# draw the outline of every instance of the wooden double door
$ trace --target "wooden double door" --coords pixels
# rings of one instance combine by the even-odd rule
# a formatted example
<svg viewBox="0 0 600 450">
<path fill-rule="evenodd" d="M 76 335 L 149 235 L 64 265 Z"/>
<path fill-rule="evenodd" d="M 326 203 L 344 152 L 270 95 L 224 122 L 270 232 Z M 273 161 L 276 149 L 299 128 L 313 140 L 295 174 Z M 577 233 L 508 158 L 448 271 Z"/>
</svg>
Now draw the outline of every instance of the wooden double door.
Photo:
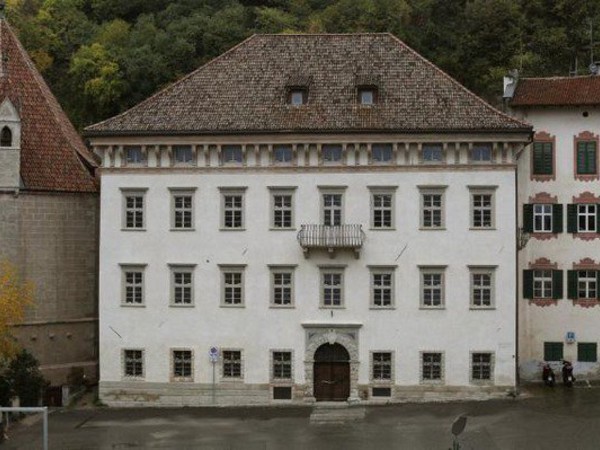
<svg viewBox="0 0 600 450">
<path fill-rule="evenodd" d="M 324 344 L 315 351 L 314 364 L 314 395 L 317 401 L 346 401 L 350 394 L 350 365 L 348 353 L 344 347 L 338 344 Z"/>
</svg>

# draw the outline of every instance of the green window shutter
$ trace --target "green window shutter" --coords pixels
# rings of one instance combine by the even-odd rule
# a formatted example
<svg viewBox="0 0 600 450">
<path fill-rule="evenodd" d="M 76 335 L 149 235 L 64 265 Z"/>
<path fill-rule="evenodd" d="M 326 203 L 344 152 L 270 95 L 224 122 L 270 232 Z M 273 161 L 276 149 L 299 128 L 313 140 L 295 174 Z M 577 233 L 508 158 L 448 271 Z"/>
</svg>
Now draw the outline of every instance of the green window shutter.
<svg viewBox="0 0 600 450">
<path fill-rule="evenodd" d="M 567 298 L 571 299 L 575 299 L 578 297 L 577 292 L 577 271 L 572 270 L 568 270 L 570 271 L 567 271 L 567 281 L 568 285 L 567 290 Z"/>
<path fill-rule="evenodd" d="M 553 144 L 549 142 L 545 143 L 544 142 L 543 163 L 544 174 L 549 175 L 553 174 L 554 170 L 554 166 L 553 161 L 554 157 L 553 155 L 554 151 L 553 148 Z"/>
<path fill-rule="evenodd" d="M 588 142 L 587 150 L 586 155 L 586 165 L 588 172 L 586 173 L 596 174 L 596 161 L 597 157 L 596 152 L 596 142 Z"/>
<path fill-rule="evenodd" d="M 600 294 L 599 294 L 598 290 L 600 287 L 600 271 L 596 271 L 596 297 L 597 299 L 600 298 Z"/>
<path fill-rule="evenodd" d="M 596 204 L 596 232 L 599 233 L 600 233 L 600 204 Z"/>
<path fill-rule="evenodd" d="M 563 204 L 553 204 L 552 207 L 552 223 L 553 233 L 563 233 Z"/>
<path fill-rule="evenodd" d="M 575 204 L 568 204 L 567 207 L 567 232 L 570 233 L 577 233 L 577 205 Z"/>
<path fill-rule="evenodd" d="M 535 142 L 533 145 L 533 156 L 532 160 L 533 162 L 532 173 L 535 175 L 543 174 L 544 159 L 543 154 L 543 143 L 539 142 Z"/>
<path fill-rule="evenodd" d="M 564 294 L 563 279 L 563 271 L 559 270 L 552 270 L 552 281 L 553 299 L 562 299 Z"/>
<path fill-rule="evenodd" d="M 525 232 L 532 233 L 533 231 L 533 204 L 524 204 L 523 207 L 523 231 Z"/>
<path fill-rule="evenodd" d="M 533 290 L 533 270 L 524 270 L 523 273 L 523 298 L 528 299 L 533 299 L 534 295 Z"/>
<path fill-rule="evenodd" d="M 578 343 L 578 349 L 577 360 L 580 362 L 597 362 L 597 343 Z"/>
<path fill-rule="evenodd" d="M 559 361 L 563 359 L 563 342 L 544 342 L 544 361 Z"/>
</svg>

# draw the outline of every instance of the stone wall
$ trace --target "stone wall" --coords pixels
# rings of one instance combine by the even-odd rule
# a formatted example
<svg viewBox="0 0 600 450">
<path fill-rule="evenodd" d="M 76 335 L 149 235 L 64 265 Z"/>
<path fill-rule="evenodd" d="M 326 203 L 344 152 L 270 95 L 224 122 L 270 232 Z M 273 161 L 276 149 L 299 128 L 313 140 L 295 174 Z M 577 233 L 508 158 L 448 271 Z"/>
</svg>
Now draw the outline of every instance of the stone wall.
<svg viewBox="0 0 600 450">
<path fill-rule="evenodd" d="M 73 368 L 84 371 L 88 378 L 96 379 L 97 375 L 97 279 L 99 203 L 97 194 L 69 194 L 21 192 L 17 195 L 0 193 L 0 259 L 6 259 L 17 266 L 24 278 L 32 281 L 35 285 L 34 306 L 28 310 L 24 324 L 17 327 L 15 334 L 20 344 L 33 352 L 40 362 L 42 370 L 52 384 L 57 385 L 65 383 Z"/>
</svg>

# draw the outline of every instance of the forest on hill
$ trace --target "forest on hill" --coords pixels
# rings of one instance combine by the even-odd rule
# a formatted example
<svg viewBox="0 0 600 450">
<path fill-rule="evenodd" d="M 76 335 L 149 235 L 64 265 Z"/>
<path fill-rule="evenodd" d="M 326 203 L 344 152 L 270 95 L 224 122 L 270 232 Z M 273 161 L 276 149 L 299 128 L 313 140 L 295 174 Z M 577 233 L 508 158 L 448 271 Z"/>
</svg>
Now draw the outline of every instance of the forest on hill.
<svg viewBox="0 0 600 450">
<path fill-rule="evenodd" d="M 522 76 L 539 76 L 589 74 L 595 33 L 600 43 L 600 0 L 222 0 L 7 0 L 7 18 L 68 114 L 79 129 L 87 125 L 123 111 L 255 33 L 391 32 L 472 90 L 493 103 L 497 103 L 502 89 L 502 77 L 511 69 L 519 69 Z M 595 49 L 600 61 L 600 45 Z"/>
</svg>

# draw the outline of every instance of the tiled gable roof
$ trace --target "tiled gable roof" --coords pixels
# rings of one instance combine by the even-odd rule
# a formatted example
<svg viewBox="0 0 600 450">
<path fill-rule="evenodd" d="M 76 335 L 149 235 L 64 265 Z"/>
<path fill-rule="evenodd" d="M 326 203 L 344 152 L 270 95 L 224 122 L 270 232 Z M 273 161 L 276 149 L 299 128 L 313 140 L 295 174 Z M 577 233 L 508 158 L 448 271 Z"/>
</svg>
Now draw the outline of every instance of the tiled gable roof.
<svg viewBox="0 0 600 450">
<path fill-rule="evenodd" d="M 0 101 L 8 97 L 15 106 L 21 119 L 21 176 L 26 190 L 32 190 L 66 192 L 96 192 L 98 187 L 92 172 L 97 163 L 92 154 L 88 150 L 80 137 L 5 19 L 0 19 L 0 55 L 2 67 L 0 73 Z"/>
<path fill-rule="evenodd" d="M 577 77 L 528 78 L 518 79 L 515 92 L 510 104 L 515 107 L 536 106 L 569 106 L 600 105 L 600 76 L 581 76 Z"/>
<path fill-rule="evenodd" d="M 88 135 L 235 133 L 369 131 L 412 132 L 465 131 L 530 131 L 529 126 L 493 108 L 389 33 L 379 34 L 255 35 L 177 82 L 124 113 L 86 128 Z M 360 80 L 370 80 L 378 85 L 379 99 L 375 106 L 363 106 L 356 103 L 356 88 Z M 286 101 L 289 86 L 298 84 L 297 80 L 308 80 L 308 104 L 300 106 L 288 105 Z"/>
</svg>

